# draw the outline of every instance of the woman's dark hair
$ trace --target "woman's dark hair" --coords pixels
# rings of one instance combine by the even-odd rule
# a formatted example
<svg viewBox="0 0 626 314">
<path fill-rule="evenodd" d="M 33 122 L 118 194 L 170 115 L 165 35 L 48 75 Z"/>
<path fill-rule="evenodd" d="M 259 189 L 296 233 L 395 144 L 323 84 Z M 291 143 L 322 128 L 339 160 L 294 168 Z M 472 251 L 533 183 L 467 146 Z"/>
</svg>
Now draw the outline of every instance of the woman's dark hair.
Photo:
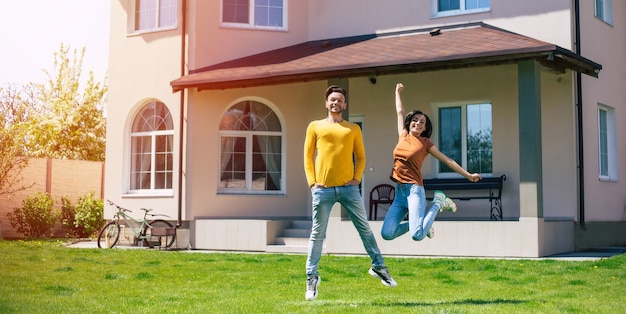
<svg viewBox="0 0 626 314">
<path fill-rule="evenodd" d="M 410 124 L 415 116 L 419 114 L 419 115 L 423 115 L 426 119 L 426 124 L 425 129 L 420 136 L 428 138 L 430 138 L 430 137 L 432 133 L 432 125 L 431 121 L 427 115 L 422 112 L 418 110 L 413 110 L 406 115 L 404 121 L 404 129 L 408 132 L 406 133 L 410 133 Z"/>
<path fill-rule="evenodd" d="M 341 93 L 346 99 L 346 91 L 342 88 L 338 86 L 334 85 L 332 85 L 328 87 L 325 92 L 325 96 L 324 100 L 326 101 L 331 93 L 336 92 Z"/>
</svg>

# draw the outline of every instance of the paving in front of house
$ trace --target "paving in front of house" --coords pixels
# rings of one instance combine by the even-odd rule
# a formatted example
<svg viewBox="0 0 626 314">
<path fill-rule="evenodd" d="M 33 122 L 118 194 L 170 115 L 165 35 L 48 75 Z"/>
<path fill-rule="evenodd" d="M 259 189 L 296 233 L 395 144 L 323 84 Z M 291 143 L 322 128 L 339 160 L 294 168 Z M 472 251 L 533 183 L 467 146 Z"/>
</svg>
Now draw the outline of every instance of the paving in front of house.
<svg viewBox="0 0 626 314">
<path fill-rule="evenodd" d="M 588 251 L 563 253 L 539 258 L 513 258 L 516 259 L 550 259 L 557 260 L 580 261 L 598 260 L 626 253 L 626 247 L 608 247 L 606 248 L 600 248 Z M 97 244 L 96 241 L 79 241 L 68 245 L 68 247 L 75 248 L 97 248 Z M 147 249 L 147 247 L 143 247 L 123 245 L 124 246 L 116 246 L 116 248 L 125 249 Z M 200 253 L 211 253 L 216 251 L 206 250 L 181 250 L 186 251 Z M 417 258 L 428 258 L 433 256 L 414 256 Z M 452 258 L 447 256 L 445 258 Z M 510 257 L 505 259 L 511 259 Z"/>
</svg>

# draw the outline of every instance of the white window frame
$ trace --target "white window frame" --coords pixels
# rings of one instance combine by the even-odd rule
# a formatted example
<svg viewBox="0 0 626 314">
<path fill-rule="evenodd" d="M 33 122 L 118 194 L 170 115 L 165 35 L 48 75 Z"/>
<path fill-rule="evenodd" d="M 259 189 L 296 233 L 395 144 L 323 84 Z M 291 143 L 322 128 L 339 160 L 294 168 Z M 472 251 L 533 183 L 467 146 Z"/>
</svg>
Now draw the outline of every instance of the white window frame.
<svg viewBox="0 0 626 314">
<path fill-rule="evenodd" d="M 616 135 L 617 133 L 615 109 L 602 104 L 598 104 L 598 169 L 599 179 L 603 181 L 618 181 L 617 152 L 617 140 Z M 606 131 L 602 129 L 601 116 L 601 112 L 606 113 L 606 121 L 603 122 L 606 127 Z M 607 172 L 604 174 L 602 169 L 606 167 Z M 606 142 L 603 141 L 603 135 L 605 135 Z M 606 159 L 604 158 L 603 153 L 606 153 Z"/>
<path fill-rule="evenodd" d="M 613 9 L 612 0 L 594 0 L 594 13 L 595 17 L 601 20 L 610 25 L 613 25 Z M 600 6 L 602 7 L 600 11 L 599 12 L 598 7 Z"/>
<path fill-rule="evenodd" d="M 255 14 L 255 4 L 257 0 L 249 0 L 249 22 L 245 23 L 223 22 L 223 12 L 224 0 L 220 0 L 221 5 L 220 8 L 220 26 L 226 28 L 233 28 L 248 29 L 263 30 L 286 31 L 288 30 L 288 0 L 283 0 L 283 15 L 282 13 L 283 19 L 282 26 L 278 27 L 272 26 L 266 26 L 256 25 L 254 20 Z"/>
<path fill-rule="evenodd" d="M 243 189 L 229 188 L 220 188 L 221 182 L 221 177 L 220 179 L 222 154 L 221 148 L 216 149 L 218 156 L 218 174 L 216 177 L 218 190 L 217 191 L 219 195 L 285 195 L 287 183 L 286 166 L 287 155 L 286 142 L 286 131 L 285 122 L 281 113 L 272 103 L 265 99 L 257 97 L 246 97 L 235 100 L 227 106 L 222 116 L 228 112 L 232 106 L 245 101 L 253 101 L 261 103 L 265 105 L 271 109 L 277 117 L 281 125 L 281 131 L 252 131 L 230 130 L 218 130 L 218 143 L 221 142 L 222 137 L 240 137 L 246 139 L 246 150 L 245 165 L 246 171 L 245 175 L 247 188 Z M 281 137 L 281 181 L 280 190 L 252 190 L 253 148 L 253 135 L 268 135 Z"/>
<path fill-rule="evenodd" d="M 456 10 L 440 11 L 438 5 L 438 0 L 431 0 L 431 5 L 432 11 L 431 17 L 435 18 L 440 17 L 454 16 L 458 15 L 471 14 L 477 13 L 490 12 L 491 8 L 491 0 L 489 7 L 483 8 L 469 9 L 465 9 L 465 0 L 458 0 L 460 3 L 460 9 Z"/>
<path fill-rule="evenodd" d="M 490 104 L 492 109 L 491 113 L 492 133 L 492 151 L 493 149 L 493 104 L 489 101 L 474 101 L 470 102 L 461 102 L 434 104 L 432 107 L 432 115 L 429 115 L 433 128 L 431 136 L 431 140 L 440 150 L 439 140 L 440 136 L 439 131 L 439 108 L 461 107 L 461 133 L 462 141 L 461 154 L 462 162 L 459 164 L 465 169 L 467 169 L 467 106 L 469 105 Z M 459 178 L 462 176 L 453 171 L 444 173 L 440 172 L 440 162 L 436 158 L 432 158 L 434 172 L 437 178 Z M 492 157 L 492 172 L 488 173 L 479 173 L 485 177 L 489 177 L 493 176 L 493 155 Z"/>
<path fill-rule="evenodd" d="M 151 102 L 143 104 L 135 114 L 135 116 L 130 121 L 130 125 L 128 129 L 128 134 L 127 138 L 129 139 L 128 146 L 128 169 L 126 173 L 127 183 L 127 190 L 126 195 L 131 196 L 146 195 L 155 196 L 172 196 L 174 192 L 173 188 L 175 183 L 174 175 L 176 170 L 175 165 L 176 162 L 175 149 L 174 127 L 170 130 L 159 130 L 147 132 L 133 132 L 132 128 L 138 116 L 146 106 L 153 102 L 161 102 L 155 100 Z M 149 135 L 151 138 L 151 151 L 150 162 L 152 166 L 150 175 L 151 179 L 150 185 L 151 189 L 132 189 L 131 185 L 132 167 L 133 162 L 132 157 L 133 149 L 132 145 L 134 137 L 144 137 Z M 172 187 L 168 189 L 155 189 L 156 170 L 154 166 L 156 163 L 156 136 L 172 136 L 172 171 L 170 175 L 172 176 Z M 171 112 L 163 102 L 162 104 L 166 107 L 171 118 Z"/>
<path fill-rule="evenodd" d="M 138 11 L 137 2 L 143 0 L 132 0 L 131 4 L 132 8 L 132 14 L 128 14 L 129 18 L 128 32 L 131 34 L 137 34 L 168 30 L 176 29 L 178 25 L 178 0 L 173 1 L 176 5 L 173 7 L 167 7 L 163 9 L 175 10 L 172 12 L 162 12 L 160 4 L 162 0 L 153 0 L 157 9 L 154 12 L 156 16 L 154 17 L 157 24 L 154 28 L 149 28 L 143 29 L 135 27 L 139 21 L 137 21 L 137 9 Z M 160 20 L 160 14 L 171 14 L 174 13 L 175 20 L 173 25 L 166 25 L 162 26 L 158 25 Z"/>
</svg>

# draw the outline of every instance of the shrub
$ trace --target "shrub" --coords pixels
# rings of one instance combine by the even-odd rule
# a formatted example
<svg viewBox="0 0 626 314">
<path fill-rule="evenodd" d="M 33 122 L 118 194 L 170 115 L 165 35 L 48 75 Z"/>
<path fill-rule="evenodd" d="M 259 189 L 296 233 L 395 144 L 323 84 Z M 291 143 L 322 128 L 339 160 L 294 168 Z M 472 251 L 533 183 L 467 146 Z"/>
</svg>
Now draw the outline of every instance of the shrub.
<svg viewBox="0 0 626 314">
<path fill-rule="evenodd" d="M 104 204 L 102 200 L 94 199 L 94 193 L 92 192 L 79 198 L 76 205 L 73 205 L 68 197 L 64 196 L 61 197 L 61 223 L 63 227 L 67 232 L 68 236 L 85 237 L 90 237 L 101 228 L 105 221 L 103 217 Z"/>
<path fill-rule="evenodd" d="M 51 229 L 55 224 L 59 217 L 59 211 L 54 209 L 54 201 L 49 194 L 39 192 L 33 196 L 27 196 L 23 202 L 21 208 L 16 208 L 11 212 L 7 214 L 11 225 L 19 233 L 23 234 L 28 237 L 37 238 L 51 235 Z"/>
<path fill-rule="evenodd" d="M 63 228 L 67 231 L 68 235 L 72 236 L 76 236 L 75 218 L 76 210 L 74 205 L 72 204 L 70 199 L 66 196 L 61 196 L 61 210 L 60 217 L 61 215 L 60 221 Z"/>
<path fill-rule="evenodd" d="M 79 237 L 88 237 L 92 235 L 102 227 L 105 221 L 104 218 L 104 204 L 103 200 L 94 198 L 94 193 L 92 192 L 79 198 L 79 199 L 75 207 L 75 220 L 74 218 L 75 234 Z"/>
</svg>

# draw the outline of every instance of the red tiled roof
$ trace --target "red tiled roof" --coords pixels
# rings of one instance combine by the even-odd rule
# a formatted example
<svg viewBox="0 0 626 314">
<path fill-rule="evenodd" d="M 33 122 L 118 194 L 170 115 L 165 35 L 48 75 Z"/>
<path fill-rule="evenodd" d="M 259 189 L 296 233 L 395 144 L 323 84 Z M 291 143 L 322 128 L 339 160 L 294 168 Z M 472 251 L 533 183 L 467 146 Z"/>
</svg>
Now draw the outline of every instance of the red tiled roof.
<svg viewBox="0 0 626 314">
<path fill-rule="evenodd" d="M 171 82 L 174 91 L 195 87 L 201 90 L 270 85 L 301 81 L 321 80 L 339 77 L 350 77 L 426 71 L 511 63 L 534 58 L 544 65 L 558 71 L 570 69 L 596 77 L 602 66 L 576 55 L 572 52 L 552 44 L 503 30 L 481 23 L 439 29 L 439 35 L 423 30 L 313 41 L 266 52 L 196 70 Z"/>
</svg>

